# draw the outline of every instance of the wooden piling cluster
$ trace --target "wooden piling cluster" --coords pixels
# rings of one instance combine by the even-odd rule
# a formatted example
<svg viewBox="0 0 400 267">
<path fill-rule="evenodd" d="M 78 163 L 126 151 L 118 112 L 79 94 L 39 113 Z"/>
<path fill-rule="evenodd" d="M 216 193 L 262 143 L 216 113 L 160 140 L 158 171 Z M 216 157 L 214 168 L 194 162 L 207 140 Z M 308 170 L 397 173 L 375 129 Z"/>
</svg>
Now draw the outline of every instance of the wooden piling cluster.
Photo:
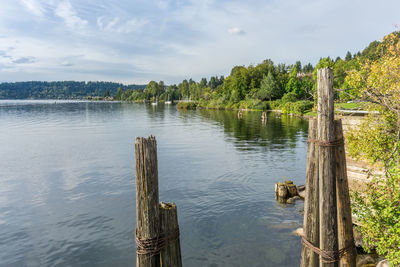
<svg viewBox="0 0 400 267">
<path fill-rule="evenodd" d="M 136 175 L 136 195 L 137 227 L 135 233 L 135 237 L 137 245 L 137 267 L 160 267 L 175 266 L 182 267 L 179 234 L 179 230 L 176 205 L 172 203 L 159 203 L 158 180 L 157 146 L 155 137 L 151 136 L 147 138 L 136 138 L 135 143 Z"/>
<path fill-rule="evenodd" d="M 303 233 L 303 243 L 301 267 L 322 266 L 327 267 L 346 266 L 355 267 L 356 252 L 354 245 L 350 204 L 346 167 L 346 163 L 341 120 L 334 120 L 333 85 L 333 79 L 332 70 L 328 68 L 318 69 L 318 112 L 317 119 L 311 119 L 309 126 L 309 139 L 307 159 L 306 192 Z"/>
</svg>

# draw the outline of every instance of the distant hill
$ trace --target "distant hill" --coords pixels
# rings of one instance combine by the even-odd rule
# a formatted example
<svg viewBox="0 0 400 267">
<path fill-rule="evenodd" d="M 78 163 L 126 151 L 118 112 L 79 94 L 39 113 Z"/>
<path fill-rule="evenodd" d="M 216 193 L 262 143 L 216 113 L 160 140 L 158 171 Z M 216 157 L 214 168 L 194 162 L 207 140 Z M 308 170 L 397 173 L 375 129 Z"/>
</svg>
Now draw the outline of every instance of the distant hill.
<svg viewBox="0 0 400 267">
<path fill-rule="evenodd" d="M 133 89 L 134 90 L 140 90 L 144 89 L 146 85 L 124 85 L 119 83 L 109 82 L 89 82 L 67 81 L 48 82 L 34 81 L 27 82 L 0 83 L 0 99 L 84 99 L 91 95 L 92 97 L 99 96 L 115 96 L 115 95 L 119 87 L 123 90 Z"/>
</svg>

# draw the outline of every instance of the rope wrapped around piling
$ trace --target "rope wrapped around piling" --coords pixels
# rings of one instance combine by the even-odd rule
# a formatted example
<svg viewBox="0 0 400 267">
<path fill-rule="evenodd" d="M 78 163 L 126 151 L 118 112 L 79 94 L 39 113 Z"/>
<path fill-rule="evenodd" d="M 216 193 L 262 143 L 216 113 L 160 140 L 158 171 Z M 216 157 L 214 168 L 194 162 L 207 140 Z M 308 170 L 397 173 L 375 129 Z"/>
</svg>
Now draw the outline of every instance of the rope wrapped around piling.
<svg viewBox="0 0 400 267">
<path fill-rule="evenodd" d="M 320 256 L 321 261 L 325 263 L 332 263 L 340 261 L 340 260 L 348 251 L 354 247 L 354 241 L 349 242 L 349 244 L 345 247 L 336 251 L 326 251 L 319 249 L 321 248 L 316 247 L 311 243 L 303 236 L 302 239 L 302 243 L 307 247 Z"/>
<path fill-rule="evenodd" d="M 309 137 L 308 142 L 310 143 L 314 143 L 322 147 L 336 147 L 341 145 L 345 142 L 344 141 L 342 138 L 337 140 L 331 141 L 325 141 L 313 139 L 311 139 Z"/>
<path fill-rule="evenodd" d="M 168 233 L 162 233 L 158 236 L 154 238 L 148 239 L 142 239 L 138 237 L 138 230 L 136 227 L 135 234 L 135 238 L 137 245 L 137 254 L 142 255 L 154 255 L 159 254 L 162 249 L 164 248 L 171 242 L 178 240 L 180 235 L 179 231 L 179 227 L 174 230 Z"/>
</svg>

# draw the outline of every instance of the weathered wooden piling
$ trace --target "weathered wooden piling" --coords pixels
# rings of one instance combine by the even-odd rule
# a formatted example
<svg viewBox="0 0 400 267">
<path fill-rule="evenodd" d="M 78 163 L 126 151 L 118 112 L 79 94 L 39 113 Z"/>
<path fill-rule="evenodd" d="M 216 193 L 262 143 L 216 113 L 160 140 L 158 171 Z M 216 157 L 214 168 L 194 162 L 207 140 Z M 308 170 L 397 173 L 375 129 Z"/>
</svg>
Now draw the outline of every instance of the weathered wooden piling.
<svg viewBox="0 0 400 267">
<path fill-rule="evenodd" d="M 318 129 L 317 134 L 319 146 L 318 152 L 319 176 L 319 209 L 320 231 L 320 250 L 324 251 L 327 256 L 320 258 L 320 267 L 334 267 L 338 266 L 338 262 L 334 260 L 335 254 L 338 250 L 337 225 L 336 192 L 336 175 L 335 152 L 335 146 L 330 145 L 335 141 L 334 113 L 333 76 L 332 68 L 324 68 L 317 71 L 318 91 L 318 103 L 317 107 L 318 113 L 317 117 Z M 325 259 L 330 257 L 332 260 Z"/>
<path fill-rule="evenodd" d="M 288 198 L 288 193 L 289 195 L 287 187 L 286 188 L 285 184 L 281 183 L 277 183 L 275 186 L 275 192 L 278 198 L 283 199 L 287 200 L 286 199 Z"/>
<path fill-rule="evenodd" d="M 160 234 L 160 222 L 159 203 L 158 180 L 157 149 L 156 141 L 155 137 L 151 136 L 148 138 L 136 138 L 135 143 L 136 173 L 136 201 L 137 219 L 136 240 L 143 243 L 150 240 L 154 240 L 158 238 Z M 137 267 L 156 267 L 160 266 L 160 258 L 158 253 L 155 253 L 142 248 L 141 249 L 138 243 L 137 258 Z"/>
<path fill-rule="evenodd" d="M 354 245 L 353 228 L 351 209 L 347 174 L 346 159 L 344 141 L 342 141 L 337 144 L 335 151 L 336 171 L 336 183 L 337 205 L 338 233 L 338 245 L 340 249 L 345 249 L 347 250 L 340 260 L 339 265 L 342 267 L 356 267 L 356 250 Z M 339 141 L 344 139 L 343 138 L 342 120 L 335 120 L 335 139 Z"/>
<path fill-rule="evenodd" d="M 285 185 L 287 189 L 289 197 L 293 197 L 298 195 L 297 188 L 293 183 L 293 181 L 285 181 Z"/>
<path fill-rule="evenodd" d="M 135 143 L 136 173 L 136 192 L 137 226 L 135 233 L 135 237 L 137 245 L 137 267 L 181 267 L 182 265 L 179 235 L 179 230 L 177 214 L 177 206 L 173 203 L 159 203 L 158 180 L 157 146 L 155 137 L 151 136 L 147 138 L 136 138 Z"/>
<path fill-rule="evenodd" d="M 307 158 L 306 179 L 306 192 L 304 208 L 304 219 L 303 228 L 304 238 L 316 247 L 319 247 L 319 200 L 318 157 L 318 147 L 316 147 L 316 142 L 312 142 L 317 139 L 317 123 L 316 119 L 310 119 L 309 124 L 309 137 Z M 309 248 L 303 244 L 302 253 L 301 267 L 319 267 L 319 256 Z"/>
<path fill-rule="evenodd" d="M 173 203 L 166 203 L 160 202 L 160 218 L 161 232 L 168 236 L 163 237 L 169 241 L 161 251 L 160 256 L 161 263 L 161 267 L 182 267 L 181 253 L 179 235 L 179 230 L 177 212 L 177 206 Z"/>
</svg>

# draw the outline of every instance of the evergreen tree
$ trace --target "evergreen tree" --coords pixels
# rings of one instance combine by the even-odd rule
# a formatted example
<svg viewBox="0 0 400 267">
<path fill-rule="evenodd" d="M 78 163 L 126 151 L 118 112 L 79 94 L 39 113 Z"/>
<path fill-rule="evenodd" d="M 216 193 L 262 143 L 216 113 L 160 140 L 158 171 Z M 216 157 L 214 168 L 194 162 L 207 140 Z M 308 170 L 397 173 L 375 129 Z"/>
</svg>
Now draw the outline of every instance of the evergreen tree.
<svg viewBox="0 0 400 267">
<path fill-rule="evenodd" d="M 348 61 L 352 60 L 353 56 L 352 58 L 352 55 L 350 51 L 348 51 L 345 57 L 345 60 Z"/>
<path fill-rule="evenodd" d="M 257 91 L 256 95 L 258 99 L 263 100 L 269 99 L 270 100 L 274 98 L 279 97 L 279 91 L 278 84 L 270 71 L 267 76 L 264 75 L 262 80 L 261 83 L 260 89 Z"/>
</svg>

